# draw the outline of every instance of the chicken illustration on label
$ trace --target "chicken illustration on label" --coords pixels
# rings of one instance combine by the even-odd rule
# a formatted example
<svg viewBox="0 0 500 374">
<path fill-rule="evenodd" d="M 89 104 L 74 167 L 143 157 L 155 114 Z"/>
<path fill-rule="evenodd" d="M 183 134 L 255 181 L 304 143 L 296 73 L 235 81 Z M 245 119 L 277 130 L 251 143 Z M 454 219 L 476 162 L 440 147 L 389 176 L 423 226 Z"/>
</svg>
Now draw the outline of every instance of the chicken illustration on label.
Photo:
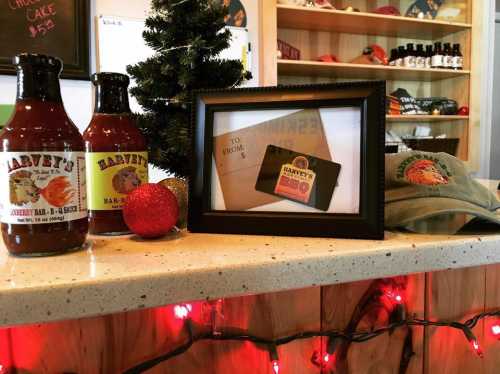
<svg viewBox="0 0 500 374">
<path fill-rule="evenodd" d="M 64 207 L 66 205 L 71 202 L 75 195 L 75 190 L 72 186 L 68 178 L 64 176 L 58 176 L 50 180 L 46 187 L 41 188 L 36 185 L 31 172 L 22 170 L 11 174 L 9 178 L 10 203 L 17 206 L 22 206 L 31 203 L 37 203 L 42 198 L 51 205 L 58 208 Z"/>
<path fill-rule="evenodd" d="M 310 199 L 311 193 L 316 177 L 316 173 L 308 169 L 309 165 L 309 162 L 307 158 L 303 156 L 298 156 L 293 160 L 292 164 L 284 164 L 281 169 L 277 184 L 275 185 L 274 193 L 285 197 L 305 203 L 308 203 Z"/>
</svg>

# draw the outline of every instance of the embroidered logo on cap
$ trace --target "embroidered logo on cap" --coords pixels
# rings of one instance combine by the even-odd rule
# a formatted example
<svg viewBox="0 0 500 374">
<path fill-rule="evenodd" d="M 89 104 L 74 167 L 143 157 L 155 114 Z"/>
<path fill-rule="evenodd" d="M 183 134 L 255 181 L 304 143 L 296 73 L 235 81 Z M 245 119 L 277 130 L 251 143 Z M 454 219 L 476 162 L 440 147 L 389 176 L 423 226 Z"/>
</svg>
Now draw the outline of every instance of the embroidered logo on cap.
<svg viewBox="0 0 500 374">
<path fill-rule="evenodd" d="M 397 170 L 397 178 L 401 179 L 405 179 L 408 183 L 420 185 L 428 185 L 432 186 L 449 184 L 450 180 L 451 174 L 446 165 L 438 160 L 439 159 L 422 155 L 416 155 L 404 160 L 399 166 Z"/>
</svg>

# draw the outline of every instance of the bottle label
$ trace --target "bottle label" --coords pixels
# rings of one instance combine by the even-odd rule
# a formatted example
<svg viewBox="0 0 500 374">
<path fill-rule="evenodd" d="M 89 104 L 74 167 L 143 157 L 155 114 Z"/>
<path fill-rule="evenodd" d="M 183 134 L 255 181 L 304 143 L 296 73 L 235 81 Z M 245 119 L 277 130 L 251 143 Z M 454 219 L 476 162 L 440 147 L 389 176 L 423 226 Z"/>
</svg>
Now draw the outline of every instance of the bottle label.
<svg viewBox="0 0 500 374">
<path fill-rule="evenodd" d="M 439 68 L 443 66 L 443 55 L 434 55 L 431 60 L 431 64 L 433 68 Z"/>
<path fill-rule="evenodd" d="M 431 68 L 432 66 L 432 58 L 430 57 L 426 57 L 425 60 L 425 68 Z"/>
<path fill-rule="evenodd" d="M 416 67 L 419 68 L 425 68 L 425 61 L 426 61 L 425 57 L 419 57 L 421 56 L 417 57 L 416 58 Z"/>
<path fill-rule="evenodd" d="M 451 68 L 453 65 L 453 56 L 445 56 L 444 58 L 444 62 L 443 64 L 445 68 Z"/>
<path fill-rule="evenodd" d="M 46 224 L 70 221 L 87 217 L 85 158 L 84 152 L 38 152 L 2 152 L 0 158 L 0 176 L 1 180 L 0 199 L 1 222 L 9 224 Z"/>
<path fill-rule="evenodd" d="M 126 197 L 140 185 L 148 182 L 148 157 L 147 152 L 95 152 L 86 154 L 87 176 L 88 186 L 87 190 L 88 198 L 88 206 L 90 210 L 119 210 L 123 207 Z"/>
<path fill-rule="evenodd" d="M 452 67 L 455 69 L 462 69 L 463 67 L 463 57 L 459 56 L 454 56 L 452 60 Z"/>
<path fill-rule="evenodd" d="M 417 67 L 416 66 L 416 60 L 415 56 L 408 56 L 404 58 L 404 67 L 413 68 Z"/>
</svg>

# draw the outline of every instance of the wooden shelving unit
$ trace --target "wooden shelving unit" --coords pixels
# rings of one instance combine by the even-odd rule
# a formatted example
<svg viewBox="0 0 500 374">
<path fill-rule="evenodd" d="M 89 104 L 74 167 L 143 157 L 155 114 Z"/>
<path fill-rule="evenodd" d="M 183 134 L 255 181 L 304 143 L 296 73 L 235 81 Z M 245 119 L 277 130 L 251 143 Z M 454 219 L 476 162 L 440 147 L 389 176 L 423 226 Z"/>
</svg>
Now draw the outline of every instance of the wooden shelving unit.
<svg viewBox="0 0 500 374">
<path fill-rule="evenodd" d="M 347 12 L 339 10 L 333 10 L 277 4 L 277 27 L 286 28 L 345 33 L 352 34 L 375 35 L 425 40 L 442 38 L 453 33 L 471 29 L 472 25 L 468 23 L 459 23 L 434 20 L 423 20 L 399 16 L 382 15 L 362 12 Z"/>
<path fill-rule="evenodd" d="M 387 127 L 403 135 L 411 134 L 417 124 L 432 125 L 431 134 L 436 136 L 446 134 L 449 138 L 460 138 L 457 156 L 468 161 L 471 169 L 476 171 L 479 166 L 479 153 L 470 151 L 475 150 L 479 138 L 481 113 L 481 67 L 480 50 L 483 26 L 488 10 L 484 1 L 460 0 L 446 1 L 446 5 L 460 10 L 460 16 L 452 22 L 441 20 L 423 20 L 399 16 L 382 15 L 369 12 L 379 6 L 394 5 L 403 13 L 413 1 L 406 0 L 392 1 L 353 0 L 348 3 L 341 0 L 330 0 L 338 10 L 349 4 L 362 12 L 350 12 L 278 4 L 278 0 L 260 0 L 261 7 L 260 84 L 266 86 L 281 84 L 331 82 L 355 80 L 387 80 L 388 94 L 399 88 L 405 88 L 413 97 L 446 97 L 457 101 L 458 105 L 470 107 L 470 116 L 387 116 Z M 378 44 L 389 53 L 391 49 L 409 43 L 431 44 L 437 42 L 460 43 L 464 59 L 464 70 L 458 71 L 443 69 L 412 69 L 375 65 L 363 65 L 349 63 L 361 54 L 364 48 L 372 44 Z M 301 61 L 277 59 L 276 39 L 281 39 L 301 51 Z M 333 54 L 342 62 L 336 63 L 317 62 L 318 57 L 327 54 Z"/>
<path fill-rule="evenodd" d="M 459 70 L 459 71 L 444 69 L 411 69 L 400 67 L 396 67 L 381 65 L 367 65 L 347 63 L 330 63 L 311 61 L 281 60 L 278 60 L 278 74 L 302 76 L 359 79 L 394 80 L 409 81 L 434 81 L 471 75 L 469 70 Z"/>
</svg>

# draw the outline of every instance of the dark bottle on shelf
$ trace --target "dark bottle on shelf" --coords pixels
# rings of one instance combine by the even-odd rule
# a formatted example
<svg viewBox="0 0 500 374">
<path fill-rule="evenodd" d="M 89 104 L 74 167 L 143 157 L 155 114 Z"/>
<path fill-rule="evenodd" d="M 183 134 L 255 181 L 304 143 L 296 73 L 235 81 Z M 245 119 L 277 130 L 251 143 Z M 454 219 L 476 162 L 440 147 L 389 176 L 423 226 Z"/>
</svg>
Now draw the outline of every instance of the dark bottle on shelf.
<svg viewBox="0 0 500 374">
<path fill-rule="evenodd" d="M 450 69 L 452 69 L 453 61 L 453 56 L 452 52 L 451 45 L 450 43 L 444 43 L 443 58 L 443 68 Z"/>
<path fill-rule="evenodd" d="M 433 49 L 432 45 L 428 45 L 426 46 L 425 57 L 425 68 L 429 69 L 432 67 L 432 63 Z"/>
<path fill-rule="evenodd" d="M 423 44 L 417 44 L 416 55 L 416 63 L 415 61 L 416 68 L 422 69 L 425 68 L 425 61 L 426 57 L 425 52 L 423 48 Z"/>
<path fill-rule="evenodd" d="M 398 50 L 396 49 L 391 49 L 391 53 L 389 61 L 389 66 L 396 66 L 396 63 L 398 59 Z"/>
<path fill-rule="evenodd" d="M 404 66 L 404 59 L 406 56 L 406 50 L 404 46 L 399 46 L 398 49 L 398 58 L 397 58 L 395 66 Z"/>
<path fill-rule="evenodd" d="M 126 75 L 114 73 L 100 73 L 93 75 L 91 79 L 96 88 L 95 99 L 95 111 L 90 123 L 83 136 L 85 141 L 87 172 L 87 187 L 89 215 L 89 232 L 93 234 L 114 235 L 124 234 L 129 232 L 122 215 L 122 209 L 126 196 L 140 185 L 148 182 L 148 159 L 147 148 L 145 139 L 135 123 L 130 110 L 127 90 L 129 83 L 129 79 Z"/>
<path fill-rule="evenodd" d="M 451 68 L 455 70 L 462 70 L 463 68 L 463 56 L 460 50 L 460 44 L 454 44 L 453 47 L 452 56 L 453 54 L 452 61 L 452 66 Z"/>
<path fill-rule="evenodd" d="M 404 67 L 409 68 L 415 68 L 416 66 L 416 52 L 414 49 L 414 44 L 412 43 L 408 43 L 407 45 L 405 58 L 404 59 Z"/>
<path fill-rule="evenodd" d="M 434 68 L 438 69 L 443 68 L 443 63 L 444 57 L 442 48 L 442 44 L 440 42 L 436 42 L 434 45 L 434 49 L 432 58 L 431 63 L 431 67 Z"/>
<path fill-rule="evenodd" d="M 17 74 L 17 95 L 14 114 L 1 133 L 0 138 L 2 148 L 0 169 L 1 181 L 1 230 L 5 245 L 11 254 L 22 256 L 41 256 L 67 252 L 80 247 L 84 244 L 88 229 L 85 187 L 85 167 L 84 142 L 77 128 L 69 118 L 64 108 L 61 96 L 59 78 L 62 67 L 62 61 L 54 57 L 35 54 L 20 54 L 13 59 Z"/>
</svg>

